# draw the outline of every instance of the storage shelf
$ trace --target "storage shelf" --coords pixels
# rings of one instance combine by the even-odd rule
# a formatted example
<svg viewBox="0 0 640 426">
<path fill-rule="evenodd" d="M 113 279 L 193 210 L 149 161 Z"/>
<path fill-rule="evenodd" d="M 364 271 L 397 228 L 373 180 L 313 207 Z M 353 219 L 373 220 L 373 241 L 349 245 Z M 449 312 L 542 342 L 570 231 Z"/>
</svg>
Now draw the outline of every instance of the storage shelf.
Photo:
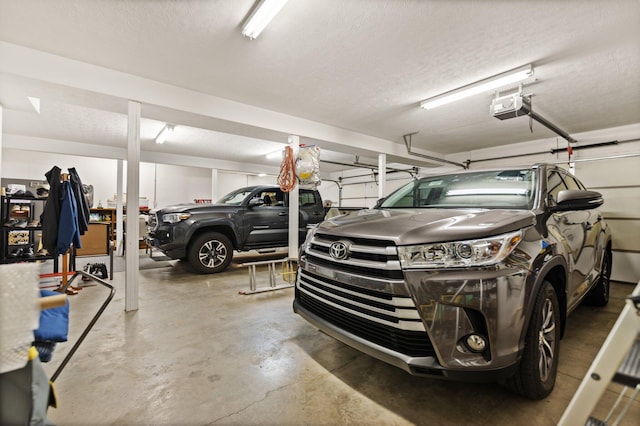
<svg viewBox="0 0 640 426">
<path fill-rule="evenodd" d="M 11 254 L 19 249 L 30 248 L 34 251 L 37 251 L 39 234 L 42 230 L 42 226 L 22 226 L 4 225 L 12 219 L 24 220 L 28 223 L 36 220 L 44 209 L 47 198 L 16 196 L 9 195 L 1 197 L 1 209 L 2 233 L 0 241 L 0 263 L 10 263 L 29 262 L 53 259 L 53 256 L 40 256 L 36 255 L 24 257 L 25 256 L 12 257 Z M 15 207 L 18 206 L 22 214 L 17 214 Z M 10 244 L 12 240 L 19 243 Z M 19 237 L 15 237 L 16 233 Z"/>
</svg>

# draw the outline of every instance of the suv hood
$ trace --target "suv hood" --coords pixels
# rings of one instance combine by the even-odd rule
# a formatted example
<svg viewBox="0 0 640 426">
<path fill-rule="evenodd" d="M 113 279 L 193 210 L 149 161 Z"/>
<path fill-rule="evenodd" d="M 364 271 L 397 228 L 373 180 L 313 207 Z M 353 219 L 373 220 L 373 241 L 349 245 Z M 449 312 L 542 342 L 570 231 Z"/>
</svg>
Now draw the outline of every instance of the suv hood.
<svg viewBox="0 0 640 426">
<path fill-rule="evenodd" d="M 322 222 L 316 231 L 349 238 L 371 238 L 372 234 L 378 239 L 394 241 L 398 245 L 406 245 L 439 242 L 467 240 L 492 236 L 521 229 L 535 224 L 535 215 L 529 210 L 444 209 L 383 209 L 381 210 L 360 210 Z"/>
</svg>

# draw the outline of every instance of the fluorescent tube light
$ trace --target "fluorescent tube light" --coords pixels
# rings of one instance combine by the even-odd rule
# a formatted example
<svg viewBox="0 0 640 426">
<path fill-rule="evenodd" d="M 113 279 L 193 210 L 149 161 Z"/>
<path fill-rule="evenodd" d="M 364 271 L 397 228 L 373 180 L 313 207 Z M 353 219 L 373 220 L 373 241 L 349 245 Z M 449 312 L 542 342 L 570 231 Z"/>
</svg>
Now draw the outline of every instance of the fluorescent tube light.
<svg viewBox="0 0 640 426">
<path fill-rule="evenodd" d="M 155 139 L 156 144 L 163 144 L 166 140 L 171 132 L 172 134 L 174 130 L 174 125 L 166 124 L 161 130 L 158 134 Z"/>
<path fill-rule="evenodd" d="M 243 35 L 252 39 L 258 38 L 258 36 L 282 8 L 286 4 L 287 0 L 260 0 L 260 2 L 248 19 L 244 25 L 242 31 Z"/>
<path fill-rule="evenodd" d="M 533 76 L 533 66 L 529 63 L 528 65 L 502 73 L 486 79 L 475 82 L 470 84 L 422 101 L 419 105 L 425 109 L 430 109 L 481 93 L 489 91 L 528 79 Z"/>
</svg>

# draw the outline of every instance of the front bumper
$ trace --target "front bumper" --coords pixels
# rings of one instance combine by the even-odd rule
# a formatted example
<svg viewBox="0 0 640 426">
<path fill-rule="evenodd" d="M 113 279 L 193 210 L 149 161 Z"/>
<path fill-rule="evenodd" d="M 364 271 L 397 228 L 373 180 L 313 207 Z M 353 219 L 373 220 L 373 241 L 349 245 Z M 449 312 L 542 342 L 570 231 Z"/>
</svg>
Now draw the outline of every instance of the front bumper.
<svg viewBox="0 0 640 426">
<path fill-rule="evenodd" d="M 156 228 L 154 231 L 150 232 L 149 239 L 151 246 L 158 249 L 167 256 L 172 259 L 179 259 L 184 258 L 187 254 L 187 242 L 185 238 L 185 233 L 179 225 L 171 226 L 162 225 Z"/>
<path fill-rule="evenodd" d="M 390 281 L 386 284 L 372 284 L 374 280 L 309 262 L 303 255 L 300 262 L 294 311 L 329 335 L 361 351 L 413 374 L 468 381 L 496 381 L 512 375 L 517 367 L 521 346 L 530 289 L 527 283 L 528 265 L 524 264 L 484 268 L 473 268 L 457 270 L 411 270 L 403 272 L 404 280 Z M 422 327 L 411 326 L 412 332 L 394 330 L 393 313 L 385 316 L 383 321 L 373 312 L 379 309 L 365 305 L 374 293 L 376 306 L 381 306 L 377 293 L 391 299 L 403 298 L 412 300 L 414 313 Z M 485 336 L 488 343 L 486 350 L 481 353 L 470 351 L 464 344 L 465 337 L 472 333 Z M 411 352 L 418 344 L 430 349 Z M 411 318 L 410 313 L 396 314 L 400 317 Z M 392 307 L 382 306 L 386 310 L 401 311 Z M 405 344 L 396 344 L 395 340 L 409 342 Z M 408 305 L 403 303 L 405 313 Z"/>
<path fill-rule="evenodd" d="M 517 364 L 497 369 L 488 369 L 475 371 L 466 369 L 462 370 L 448 369 L 439 364 L 436 357 L 412 357 L 371 342 L 340 328 L 334 324 L 323 319 L 300 305 L 297 299 L 293 301 L 293 310 L 310 323 L 330 336 L 366 354 L 396 367 L 400 368 L 413 375 L 469 382 L 492 382 L 499 381 L 512 376 L 517 368 Z"/>
</svg>

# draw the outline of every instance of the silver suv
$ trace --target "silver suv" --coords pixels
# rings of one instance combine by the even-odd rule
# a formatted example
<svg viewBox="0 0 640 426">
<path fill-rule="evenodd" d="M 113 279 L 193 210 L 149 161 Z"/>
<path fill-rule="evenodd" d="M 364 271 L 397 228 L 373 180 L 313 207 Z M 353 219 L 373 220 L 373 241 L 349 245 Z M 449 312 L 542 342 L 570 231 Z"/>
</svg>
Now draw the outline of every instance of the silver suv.
<svg viewBox="0 0 640 426">
<path fill-rule="evenodd" d="M 470 171 L 418 179 L 390 194 L 373 209 L 357 211 L 322 222 L 309 233 L 301 251 L 293 310 L 324 332 L 361 351 L 417 375 L 467 381 L 499 381 L 530 399 L 544 399 L 554 388 L 561 339 L 568 314 L 582 302 L 603 306 L 608 302 L 612 256 L 610 230 L 597 209 L 603 202 L 601 194 L 588 190 L 571 174 L 555 165 L 541 164 L 530 167 L 482 171 Z"/>
</svg>

